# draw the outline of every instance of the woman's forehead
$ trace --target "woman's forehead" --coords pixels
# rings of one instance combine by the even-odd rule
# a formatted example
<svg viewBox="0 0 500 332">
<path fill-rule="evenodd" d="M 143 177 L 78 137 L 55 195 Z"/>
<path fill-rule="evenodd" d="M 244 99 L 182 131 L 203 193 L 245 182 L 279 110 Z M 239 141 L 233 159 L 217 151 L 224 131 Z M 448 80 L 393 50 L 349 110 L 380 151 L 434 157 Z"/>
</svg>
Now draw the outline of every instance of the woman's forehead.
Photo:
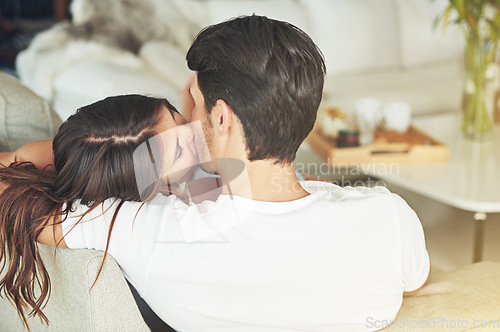
<svg viewBox="0 0 500 332">
<path fill-rule="evenodd" d="M 158 131 L 161 132 L 174 128 L 186 122 L 180 114 L 174 111 L 172 111 L 165 106 L 163 104 L 162 108 L 161 117 L 159 124 L 158 122 Z"/>
</svg>

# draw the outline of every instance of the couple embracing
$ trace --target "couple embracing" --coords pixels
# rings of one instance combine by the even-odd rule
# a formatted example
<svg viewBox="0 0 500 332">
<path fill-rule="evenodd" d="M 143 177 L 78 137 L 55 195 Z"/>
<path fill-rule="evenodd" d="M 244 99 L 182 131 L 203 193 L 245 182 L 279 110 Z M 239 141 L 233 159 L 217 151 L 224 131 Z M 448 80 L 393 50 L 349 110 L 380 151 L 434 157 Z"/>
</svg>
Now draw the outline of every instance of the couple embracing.
<svg viewBox="0 0 500 332">
<path fill-rule="evenodd" d="M 189 88 L 192 111 L 190 124 L 165 100 L 135 95 L 111 97 L 81 108 L 61 126 L 53 141 L 50 153 L 33 153 L 34 148 L 27 146 L 16 154 L 16 162 L 0 170 L 1 189 L 0 204 L 0 248 L 7 273 L 0 282 L 0 291 L 14 301 L 22 320 L 30 310 L 44 319 L 42 306 L 47 297 L 50 280 L 34 242 L 57 246 L 103 250 L 117 261 L 127 279 L 160 318 L 177 331 L 369 331 L 365 321 L 370 317 L 384 322 L 394 319 L 401 305 L 403 296 L 420 288 L 427 279 L 430 267 L 421 224 L 416 215 L 400 197 L 382 188 L 343 188 L 328 183 L 298 180 L 293 167 L 296 152 L 313 127 L 323 88 L 325 65 L 320 51 L 306 34 L 291 24 L 253 15 L 234 19 L 204 29 L 196 38 L 187 55 L 188 67 L 196 73 Z M 182 186 L 197 165 L 221 178 L 198 179 Z M 39 142 L 36 149 L 47 152 L 47 142 Z M 43 291 L 39 296 L 32 291 L 39 282 Z"/>
</svg>

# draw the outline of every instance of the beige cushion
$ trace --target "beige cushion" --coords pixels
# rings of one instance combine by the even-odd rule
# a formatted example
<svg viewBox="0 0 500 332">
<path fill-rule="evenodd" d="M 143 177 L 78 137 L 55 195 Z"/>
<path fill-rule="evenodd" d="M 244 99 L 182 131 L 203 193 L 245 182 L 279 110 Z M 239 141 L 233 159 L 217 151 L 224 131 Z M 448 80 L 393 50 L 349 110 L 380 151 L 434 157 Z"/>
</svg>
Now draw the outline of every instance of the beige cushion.
<svg viewBox="0 0 500 332">
<path fill-rule="evenodd" d="M 400 66 L 406 68 L 416 68 L 428 65 L 437 65 L 443 62 L 461 60 L 464 49 L 464 38 L 460 27 L 455 24 L 449 24 L 445 30 L 440 24 L 437 28 L 433 28 L 433 22 L 448 4 L 447 0 L 432 1 L 410 0 L 396 0 L 397 16 L 399 19 L 399 29 L 398 33 L 400 46 Z"/>
<path fill-rule="evenodd" d="M 55 253 L 56 248 L 39 245 L 41 254 L 51 279 L 51 294 L 47 306 L 43 311 L 49 320 L 49 326 L 42 325 L 39 319 L 29 319 L 31 331 L 54 331 L 58 332 L 79 331 L 124 331 L 145 332 L 150 331 L 143 319 L 121 270 L 112 257 L 108 256 L 103 269 L 94 287 L 90 289 L 95 280 L 96 274 L 102 261 L 103 252 L 94 250 L 61 248 Z M 23 331 L 21 321 L 12 305 L 4 298 L 0 298 L 0 331 Z"/>
<path fill-rule="evenodd" d="M 403 304 L 393 325 L 382 331 L 496 331 L 500 331 L 500 263 L 488 262 L 482 262 L 463 267 L 453 271 L 432 274 L 428 284 L 414 295 L 404 298 Z M 485 327 L 476 326 L 477 324 Z M 485 324 L 489 324 L 488 328 Z"/>
<path fill-rule="evenodd" d="M 391 70 L 397 70 L 399 65 L 399 39 L 398 18 L 396 14 L 396 8 L 392 0 L 302 0 L 301 2 L 309 15 L 313 32 L 311 36 L 324 54 L 328 73 L 334 76 L 341 74 L 354 75 L 358 73 L 377 72 Z"/>
<path fill-rule="evenodd" d="M 57 130 L 62 122 L 60 118 L 47 101 L 36 94 L 21 84 L 18 80 L 11 76 L 0 72 L 0 152 L 10 151 L 14 151 L 25 144 L 37 140 L 52 139 L 54 134 Z"/>
<path fill-rule="evenodd" d="M 167 98 L 179 111 L 181 104 L 178 92 L 164 80 L 156 74 L 135 68 L 131 68 L 98 60 L 81 61 L 71 66 L 59 75 L 54 83 L 54 107 L 64 121 L 81 106 L 87 105 L 110 96 L 129 94 L 144 94 L 150 96 Z"/>
<path fill-rule="evenodd" d="M 447 112 L 457 112 L 460 108 L 463 89 L 463 80 L 462 63 L 458 61 L 450 61 L 437 66 L 417 68 L 411 70 L 353 75 L 328 75 L 325 85 L 325 91 L 323 103 L 341 108 L 347 112 L 355 112 L 354 106 L 357 100 L 366 97 L 377 98 L 383 103 L 399 101 L 410 103 L 414 115 Z"/>
</svg>

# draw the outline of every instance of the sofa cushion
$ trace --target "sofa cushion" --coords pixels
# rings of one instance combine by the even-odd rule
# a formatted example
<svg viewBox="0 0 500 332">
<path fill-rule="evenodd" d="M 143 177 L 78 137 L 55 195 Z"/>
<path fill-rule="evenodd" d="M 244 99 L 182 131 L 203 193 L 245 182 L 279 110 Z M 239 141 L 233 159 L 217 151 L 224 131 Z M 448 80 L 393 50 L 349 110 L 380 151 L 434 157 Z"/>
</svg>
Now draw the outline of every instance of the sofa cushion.
<svg viewBox="0 0 500 332">
<path fill-rule="evenodd" d="M 449 2 L 445 0 L 433 1 L 435 2 L 416 0 L 395 0 L 397 7 L 397 14 L 399 18 L 400 28 L 401 66 L 407 68 L 428 65 L 451 60 L 461 60 L 464 48 L 463 35 L 458 26 L 451 24 L 443 31 L 441 26 L 435 29 L 432 26 L 435 19 L 443 9 Z"/>
<path fill-rule="evenodd" d="M 110 96 L 128 94 L 143 94 L 158 97 L 166 97 L 179 111 L 181 105 L 180 98 L 177 90 L 169 85 L 155 73 L 144 67 L 137 69 L 115 65 L 102 61 L 85 61 L 76 64 L 66 70 L 59 75 L 54 84 L 54 108 L 64 120 L 76 111 L 80 107 Z"/>
<path fill-rule="evenodd" d="M 458 111 L 460 107 L 463 84 L 462 62 L 456 61 L 444 64 L 401 71 L 389 71 L 381 73 L 329 76 L 326 81 L 323 104 L 340 107 L 347 112 L 354 112 L 354 106 L 357 99 L 366 97 L 377 98 L 384 103 L 391 102 L 408 102 L 412 108 L 413 114 L 423 114 L 435 112 Z"/>
<path fill-rule="evenodd" d="M 313 38 L 324 54 L 329 75 L 345 73 L 375 72 L 388 69 L 396 69 L 399 64 L 399 51 L 397 18 L 395 9 L 392 0 L 304 0 L 302 1 L 311 19 Z"/>
<path fill-rule="evenodd" d="M 209 19 L 208 24 L 215 24 L 236 17 L 243 15 L 263 15 L 273 19 L 282 20 L 292 23 L 306 32 L 310 33 L 309 19 L 304 13 L 303 5 L 299 1 L 291 0 L 240 0 L 236 1 L 232 0 L 211 0 L 205 2 Z"/>
<path fill-rule="evenodd" d="M 186 60 L 186 52 L 163 41 L 149 41 L 142 46 L 139 52 L 140 57 L 149 70 L 157 73 L 177 91 L 180 91 L 185 88 L 186 83 L 193 74 L 193 72 L 188 68 Z"/>
<path fill-rule="evenodd" d="M 114 259 L 108 255 L 103 268 L 95 285 L 91 288 L 94 282 L 103 258 L 103 252 L 85 249 L 74 250 L 66 248 L 56 248 L 38 244 L 40 253 L 49 274 L 51 282 L 51 292 L 46 307 L 42 310 L 49 320 L 49 326 L 45 325 L 37 318 L 28 318 L 29 324 L 32 332 L 45 331 L 57 332 L 78 331 L 136 331 L 145 332 L 150 331 L 143 319 L 121 270 Z M 0 299 L 0 331 L 23 331 L 21 321 L 13 305 L 5 297 Z"/>
<path fill-rule="evenodd" d="M 382 331 L 386 332 L 393 331 L 500 331 L 500 289 L 498 281 L 500 277 L 500 264 L 496 262 L 482 262 L 463 267 L 453 271 L 431 274 L 431 278 L 426 286 L 414 295 L 404 298 L 403 304 L 393 324 Z"/>
<path fill-rule="evenodd" d="M 61 119 L 46 100 L 37 95 L 23 85 L 15 78 L 0 72 L 0 151 L 14 151 L 23 145 L 36 140 L 51 139 L 61 124 Z"/>
</svg>

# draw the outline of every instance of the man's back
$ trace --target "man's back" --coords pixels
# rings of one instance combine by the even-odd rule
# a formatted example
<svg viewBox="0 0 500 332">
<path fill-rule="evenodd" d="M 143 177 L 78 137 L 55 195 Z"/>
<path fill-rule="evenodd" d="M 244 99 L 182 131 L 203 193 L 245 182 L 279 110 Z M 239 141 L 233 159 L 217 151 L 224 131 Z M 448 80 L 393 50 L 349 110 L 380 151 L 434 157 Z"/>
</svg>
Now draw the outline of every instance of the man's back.
<svg viewBox="0 0 500 332">
<path fill-rule="evenodd" d="M 420 287 L 425 281 L 429 271 L 429 262 L 420 221 L 402 199 L 382 188 L 341 188 L 334 185 L 317 182 L 304 182 L 303 187 L 312 194 L 296 201 L 278 203 L 255 201 L 236 196 L 221 196 L 217 202 L 206 202 L 199 206 L 165 213 L 165 206 L 150 204 L 144 206 L 135 217 L 133 233 L 126 217 L 132 222 L 138 204 L 127 202 L 119 214 L 119 222 L 113 230 L 109 251 L 122 267 L 127 277 L 157 314 L 175 329 L 182 331 L 343 331 L 369 330 L 370 322 L 393 320 L 402 302 L 402 293 Z M 79 224 L 66 239 L 69 246 L 92 246 L 85 228 L 96 227 L 86 222 Z M 93 243 L 98 249 L 106 244 L 102 239 Z M 163 211 L 159 220 L 159 208 Z M 104 224 L 101 231 L 108 230 Z"/>
</svg>

